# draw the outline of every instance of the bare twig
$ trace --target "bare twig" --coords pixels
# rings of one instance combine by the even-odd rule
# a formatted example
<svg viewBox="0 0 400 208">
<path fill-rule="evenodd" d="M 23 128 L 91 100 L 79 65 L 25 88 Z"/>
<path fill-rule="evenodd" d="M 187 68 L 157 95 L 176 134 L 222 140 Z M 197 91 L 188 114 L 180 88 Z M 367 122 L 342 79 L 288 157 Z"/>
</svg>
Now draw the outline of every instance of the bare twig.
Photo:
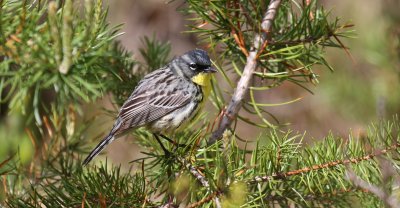
<svg viewBox="0 0 400 208">
<path fill-rule="evenodd" d="M 385 203 L 386 207 L 395 208 L 400 208 L 400 202 L 397 198 L 396 194 L 391 193 L 391 190 L 384 189 L 386 187 L 390 187 L 390 183 L 392 176 L 396 175 L 395 171 L 389 161 L 382 158 L 380 158 L 380 170 L 382 174 L 382 184 L 380 187 L 369 183 L 356 175 L 356 174 L 348 165 L 347 167 L 346 174 L 347 180 L 354 184 L 354 185 L 371 193 L 375 195 L 379 198 Z"/>
<path fill-rule="evenodd" d="M 262 21 L 261 28 L 263 32 L 259 34 L 256 34 L 251 48 L 248 54 L 246 62 L 243 73 L 238 83 L 237 87 L 235 91 L 224 115 L 222 118 L 221 124 L 217 130 L 213 132 L 209 140 L 209 144 L 215 143 L 219 139 L 221 138 L 225 130 L 229 128 L 233 120 L 236 116 L 242 106 L 242 102 L 248 90 L 249 86 L 253 73 L 257 67 L 257 62 L 258 54 L 266 47 L 267 35 L 271 31 L 273 21 L 275 17 L 279 6 L 280 6 L 281 0 L 271 0 Z"/>
<path fill-rule="evenodd" d="M 349 168 L 346 170 L 347 179 L 351 182 L 356 186 L 366 190 L 377 196 L 379 198 L 388 206 L 386 207 L 394 208 L 398 208 L 400 207 L 399 203 L 400 203 L 397 198 L 396 195 L 389 195 L 381 188 L 365 181 L 359 177 L 354 173 L 354 171 Z"/>
<path fill-rule="evenodd" d="M 355 185 L 363 189 L 365 189 L 374 194 L 378 197 L 382 199 L 386 198 L 385 197 L 385 195 L 383 191 L 378 187 L 372 184 L 370 184 L 357 176 L 354 172 L 354 171 L 349 168 L 348 168 L 346 172 L 347 179 L 353 183 Z"/>
</svg>

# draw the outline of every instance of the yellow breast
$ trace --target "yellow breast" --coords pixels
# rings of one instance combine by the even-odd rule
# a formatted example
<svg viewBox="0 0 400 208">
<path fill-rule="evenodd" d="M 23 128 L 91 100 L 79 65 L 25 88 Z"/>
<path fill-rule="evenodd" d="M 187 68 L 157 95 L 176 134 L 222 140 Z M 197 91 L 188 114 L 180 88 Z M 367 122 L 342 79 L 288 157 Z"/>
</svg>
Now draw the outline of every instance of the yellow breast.
<svg viewBox="0 0 400 208">
<path fill-rule="evenodd" d="M 203 101 L 205 101 L 208 97 L 211 91 L 211 83 L 212 73 L 204 73 L 202 72 L 192 78 L 192 81 L 198 85 L 200 85 L 202 89 L 203 93 Z"/>
</svg>

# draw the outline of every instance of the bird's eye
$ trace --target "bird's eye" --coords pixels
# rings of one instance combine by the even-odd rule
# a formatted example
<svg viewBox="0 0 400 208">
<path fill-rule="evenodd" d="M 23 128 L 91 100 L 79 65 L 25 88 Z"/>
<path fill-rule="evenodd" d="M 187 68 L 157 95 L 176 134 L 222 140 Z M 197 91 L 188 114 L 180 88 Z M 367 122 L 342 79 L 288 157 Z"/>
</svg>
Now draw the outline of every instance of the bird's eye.
<svg viewBox="0 0 400 208">
<path fill-rule="evenodd" d="M 191 70 L 196 70 L 197 69 L 197 65 L 194 63 L 190 63 L 189 66 Z"/>
</svg>

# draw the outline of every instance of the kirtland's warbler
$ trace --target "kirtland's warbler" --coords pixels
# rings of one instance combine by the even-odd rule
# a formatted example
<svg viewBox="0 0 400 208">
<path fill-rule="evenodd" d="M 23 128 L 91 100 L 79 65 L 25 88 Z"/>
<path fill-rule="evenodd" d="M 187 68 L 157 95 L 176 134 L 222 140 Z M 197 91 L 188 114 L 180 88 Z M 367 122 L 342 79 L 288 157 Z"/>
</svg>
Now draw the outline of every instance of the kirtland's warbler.
<svg viewBox="0 0 400 208">
<path fill-rule="evenodd" d="M 158 135 L 168 139 L 162 134 L 167 133 L 171 133 L 189 121 L 201 108 L 210 93 L 211 87 L 211 76 L 216 70 L 212 68 L 210 59 L 206 51 L 200 49 L 196 49 L 188 52 L 174 59 L 165 66 L 146 75 L 138 84 L 130 96 L 123 105 L 120 110 L 116 120 L 110 132 L 92 151 L 83 162 L 84 165 L 88 164 L 91 160 L 103 150 L 107 144 L 111 143 L 116 138 L 125 132 L 132 129 L 145 126 L 152 132 L 162 147 L 164 151 L 166 151 L 159 140 Z"/>
</svg>

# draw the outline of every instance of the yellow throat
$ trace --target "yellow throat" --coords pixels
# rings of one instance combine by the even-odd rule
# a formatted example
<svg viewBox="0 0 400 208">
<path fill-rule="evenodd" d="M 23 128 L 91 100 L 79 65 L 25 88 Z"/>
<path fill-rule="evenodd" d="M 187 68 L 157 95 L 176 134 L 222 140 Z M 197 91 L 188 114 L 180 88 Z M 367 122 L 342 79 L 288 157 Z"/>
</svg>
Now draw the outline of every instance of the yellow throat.
<svg viewBox="0 0 400 208">
<path fill-rule="evenodd" d="M 198 85 L 201 86 L 203 93 L 203 100 L 205 101 L 208 97 L 211 91 L 211 83 L 212 73 L 204 73 L 202 72 L 196 75 L 197 76 L 192 77 L 192 81 Z"/>
</svg>

